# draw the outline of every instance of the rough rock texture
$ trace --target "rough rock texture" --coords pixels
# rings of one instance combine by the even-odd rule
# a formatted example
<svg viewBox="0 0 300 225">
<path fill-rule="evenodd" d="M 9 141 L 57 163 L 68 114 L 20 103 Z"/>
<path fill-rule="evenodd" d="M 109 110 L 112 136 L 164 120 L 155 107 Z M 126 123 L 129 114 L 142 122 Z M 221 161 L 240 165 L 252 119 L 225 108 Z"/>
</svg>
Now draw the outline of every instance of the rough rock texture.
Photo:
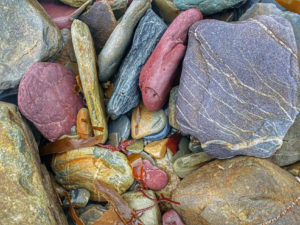
<svg viewBox="0 0 300 225">
<path fill-rule="evenodd" d="M 138 87 L 138 81 L 140 73 L 142 69 L 148 58 L 154 49 L 167 27 L 163 21 L 149 8 L 146 13 L 142 18 L 139 23 L 135 32 L 133 42 L 130 50 L 124 59 L 118 71 L 116 80 L 114 84 L 114 90 L 107 107 L 108 114 L 114 119 L 125 113 L 129 111 L 133 108 L 137 106 L 140 100 L 140 95 Z"/>
<path fill-rule="evenodd" d="M 2 0 L 0 7 L 0 38 L 1 42 L 0 49 L 0 92 L 7 89 L 16 87 L 19 83 L 22 77 L 26 71 L 34 62 L 48 60 L 54 58 L 61 49 L 63 44 L 61 35 L 57 27 L 41 6 L 36 0 L 25 0 L 21 1 L 17 0 Z"/>
<path fill-rule="evenodd" d="M 200 11 L 196 9 L 192 9 L 182 13 L 173 21 L 164 34 L 143 68 L 140 75 L 139 86 L 142 93 L 143 102 L 148 109 L 154 111 L 162 108 L 166 101 L 173 84 L 176 74 L 176 70 L 185 53 L 186 47 L 185 43 L 187 39 L 188 28 L 197 21 L 202 19 L 202 15 Z"/>
<path fill-rule="evenodd" d="M 74 86 L 76 82 L 74 74 L 69 70 L 65 68 L 61 65 L 56 63 L 41 62 L 37 62 L 29 68 L 20 82 L 18 96 L 18 105 L 22 114 L 35 125 L 42 134 L 50 141 L 54 141 L 62 135 L 71 133 L 71 127 L 76 124 L 76 119 L 77 113 L 83 106 L 82 100 L 74 91 Z"/>
<path fill-rule="evenodd" d="M 300 66 L 300 16 L 299 14 L 287 11 L 283 11 L 277 8 L 275 4 L 259 3 L 255 3 L 251 8 L 246 11 L 246 13 L 241 16 L 239 20 L 242 21 L 247 19 L 252 18 L 258 15 L 276 15 L 281 16 L 290 21 L 292 25 L 295 36 L 297 46 L 298 50 L 298 62 Z"/>
<path fill-rule="evenodd" d="M 293 225 L 300 224 L 300 186 L 296 179 L 286 171 L 275 165 L 267 160 L 249 157 L 237 157 L 229 160 L 216 160 L 202 167 L 185 178 L 181 182 L 173 193 L 172 200 L 179 201 L 181 205 L 174 205 L 175 210 L 179 213 L 186 225 L 200 224 L 211 225 L 222 225 L 226 224 L 230 225 L 245 224 L 281 225 L 288 224 Z"/>
<path fill-rule="evenodd" d="M 178 16 L 181 11 L 177 8 L 173 1 L 174 0 L 153 0 L 153 3 L 155 10 L 156 8 L 159 13 L 159 15 L 163 18 L 165 22 L 169 24 Z"/>
<path fill-rule="evenodd" d="M 297 50 L 293 31 L 289 22 L 285 18 L 274 16 L 258 16 L 253 19 L 234 23 L 229 23 L 213 20 L 207 20 L 196 23 L 190 28 L 188 48 L 184 61 L 177 102 L 177 121 L 182 131 L 197 137 L 205 151 L 218 158 L 226 158 L 238 155 L 249 155 L 259 157 L 269 157 L 281 146 L 283 138 L 295 119 L 299 109 L 299 71 L 297 59 Z"/>
<path fill-rule="evenodd" d="M 110 36 L 104 47 L 100 53 L 98 57 L 99 75 L 99 79 L 101 82 L 106 81 L 116 72 L 127 47 L 130 43 L 133 32 L 137 24 L 140 19 L 151 5 L 151 0 L 133 0 L 123 17 L 121 21 L 116 27 Z"/>
<path fill-rule="evenodd" d="M 107 140 L 108 134 L 107 124 L 106 120 L 104 102 L 104 97 L 103 92 L 98 80 L 96 62 L 96 56 L 92 38 L 88 26 L 84 23 L 77 19 L 73 21 L 71 30 L 72 36 L 73 45 L 78 64 L 79 71 L 80 75 L 80 79 L 82 86 L 84 95 L 86 102 L 90 115 L 91 122 L 93 127 L 103 128 L 103 132 L 94 128 L 94 135 L 102 135 L 102 144 Z"/>
<path fill-rule="evenodd" d="M 104 46 L 109 37 L 113 31 L 117 24 L 117 22 L 109 3 L 105 0 L 97 2 L 96 2 L 85 12 L 81 15 L 80 15 L 79 19 L 88 25 L 94 41 L 96 51 L 99 52 Z"/>
<path fill-rule="evenodd" d="M 23 120 L 15 105 L 2 102 L 0 102 L 0 175 L 1 179 L 0 192 L 0 201 L 1 207 L 0 216 L 2 224 L 19 225 L 25 225 L 29 224 L 36 225 L 42 224 L 49 225 L 68 225 L 62 210 L 59 205 L 50 182 L 50 177 L 45 167 L 40 165 L 40 161 L 38 153 L 38 148 L 30 129 Z"/>
<path fill-rule="evenodd" d="M 177 8 L 179 8 L 181 10 L 185 10 L 193 8 L 196 8 L 200 10 L 203 14 L 208 15 L 216 13 L 228 8 L 232 7 L 240 3 L 245 2 L 247 1 L 245 0 L 209 0 L 211 1 L 203 0 L 173 0 Z"/>
<path fill-rule="evenodd" d="M 74 7 L 79 7 L 84 4 L 84 3 L 88 1 L 89 0 L 59 0 L 62 2 L 67 5 Z"/>
<path fill-rule="evenodd" d="M 118 193 L 122 194 L 130 187 L 134 180 L 132 174 L 132 170 L 125 155 L 119 152 L 113 152 L 108 149 L 96 147 L 89 147 L 74 150 L 61 154 L 55 155 L 51 165 L 55 175 L 56 180 L 64 187 L 68 189 L 84 188 L 90 191 L 90 198 L 95 201 L 104 201 L 104 199 L 96 188 L 93 181 L 99 179 L 115 189 Z"/>
</svg>

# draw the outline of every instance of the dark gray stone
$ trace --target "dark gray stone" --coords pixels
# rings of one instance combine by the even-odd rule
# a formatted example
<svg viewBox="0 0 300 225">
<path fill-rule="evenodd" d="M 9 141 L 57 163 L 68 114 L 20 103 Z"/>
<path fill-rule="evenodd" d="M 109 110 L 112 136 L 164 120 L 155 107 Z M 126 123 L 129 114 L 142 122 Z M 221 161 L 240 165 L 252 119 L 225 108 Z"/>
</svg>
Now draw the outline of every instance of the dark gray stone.
<svg viewBox="0 0 300 225">
<path fill-rule="evenodd" d="M 122 115 L 122 116 L 115 120 L 110 121 L 109 125 L 109 133 L 120 133 L 121 141 L 122 141 L 129 138 L 131 129 L 130 121 L 128 117 L 126 115 Z"/>
<path fill-rule="evenodd" d="M 88 190 L 84 189 L 75 189 L 70 191 L 69 190 L 69 194 L 71 202 L 73 207 L 77 208 L 81 208 L 86 206 L 89 200 L 90 196 L 90 192 Z M 63 206 L 65 207 L 69 207 L 70 206 L 68 200 L 65 198 L 63 202 Z"/>
<path fill-rule="evenodd" d="M 177 121 L 182 131 L 197 137 L 206 152 L 218 158 L 226 158 L 238 155 L 249 155 L 259 157 L 270 157 L 281 146 L 283 138 L 294 121 L 299 110 L 299 71 L 297 59 L 297 49 L 291 24 L 286 19 L 276 16 L 259 16 L 242 22 L 229 23 L 213 20 L 205 20 L 195 23 L 190 29 L 188 47 L 184 61 L 177 103 Z"/>
<path fill-rule="evenodd" d="M 163 21 L 149 8 L 146 13 L 142 18 L 139 23 L 136 30 L 131 48 L 129 52 L 123 61 L 119 69 L 114 87 L 114 91 L 112 96 L 109 101 L 107 108 L 108 113 L 112 119 L 115 119 L 121 115 L 126 113 L 138 105 L 140 99 L 140 95 L 138 85 L 138 81 L 140 73 L 142 69 L 148 58 L 154 49 L 167 27 Z"/>
<path fill-rule="evenodd" d="M 83 221 L 85 225 L 93 225 L 95 221 L 97 221 L 107 210 L 106 208 L 99 204 L 89 204 L 88 206 L 84 208 L 79 210 L 80 214 L 79 218 Z"/>
</svg>

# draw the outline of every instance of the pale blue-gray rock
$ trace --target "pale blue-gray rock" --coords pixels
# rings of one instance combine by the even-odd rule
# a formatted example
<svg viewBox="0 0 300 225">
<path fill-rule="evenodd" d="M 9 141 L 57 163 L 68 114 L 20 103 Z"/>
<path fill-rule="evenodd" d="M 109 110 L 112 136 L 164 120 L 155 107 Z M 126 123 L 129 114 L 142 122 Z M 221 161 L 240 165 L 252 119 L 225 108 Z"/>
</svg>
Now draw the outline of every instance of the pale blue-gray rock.
<svg viewBox="0 0 300 225">
<path fill-rule="evenodd" d="M 288 130 L 294 122 L 299 110 L 299 70 L 297 58 L 297 49 L 292 27 L 289 21 L 282 17 L 261 15 L 245 21 L 230 23 L 213 20 L 201 20 L 190 27 L 188 48 L 185 56 L 179 89 L 177 104 L 177 121 L 182 131 L 194 136 L 199 140 L 204 151 L 218 158 L 228 158 L 237 155 L 247 155 L 259 157 L 269 157 L 279 149 Z"/>
<path fill-rule="evenodd" d="M 140 94 L 138 86 L 138 81 L 140 73 L 142 69 L 148 58 L 154 49 L 167 27 L 165 23 L 149 8 L 146 13 L 139 23 L 136 29 L 132 45 L 130 50 L 123 61 L 119 69 L 115 83 L 113 93 L 109 101 L 107 108 L 108 113 L 112 119 L 115 119 L 121 115 L 126 113 L 138 105 L 140 98 Z"/>
<path fill-rule="evenodd" d="M 88 190 L 81 188 L 83 189 L 74 189 L 68 192 L 73 207 L 77 208 L 81 208 L 86 206 L 89 200 L 90 196 L 90 192 Z M 63 206 L 65 207 L 69 207 L 70 206 L 68 201 L 66 197 L 63 202 Z"/>
<path fill-rule="evenodd" d="M 121 141 L 122 141 L 129 138 L 131 129 L 130 125 L 130 121 L 128 117 L 126 115 L 122 115 L 122 116 L 115 120 L 111 120 L 109 123 L 109 133 L 120 133 Z"/>
<path fill-rule="evenodd" d="M 95 222 L 97 220 L 108 210 L 103 206 L 99 204 L 89 204 L 89 205 L 85 207 L 78 210 L 80 214 L 79 218 L 84 222 L 84 225 L 93 225 Z"/>
</svg>

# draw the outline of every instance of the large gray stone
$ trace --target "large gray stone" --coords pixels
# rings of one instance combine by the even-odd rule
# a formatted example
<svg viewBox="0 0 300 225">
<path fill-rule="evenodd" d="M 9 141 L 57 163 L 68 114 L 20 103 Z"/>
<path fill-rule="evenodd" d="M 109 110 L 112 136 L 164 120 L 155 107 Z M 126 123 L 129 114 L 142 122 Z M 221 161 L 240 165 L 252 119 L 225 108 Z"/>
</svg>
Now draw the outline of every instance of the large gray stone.
<svg viewBox="0 0 300 225">
<path fill-rule="evenodd" d="M 22 77 L 26 71 L 34 62 L 54 59 L 63 46 L 63 41 L 59 30 L 55 24 L 42 7 L 36 0 L 2 0 L 0 6 L 0 38 L 1 42 L 0 47 L 0 92 L 7 89 L 16 87 L 19 83 Z"/>
<path fill-rule="evenodd" d="M 167 27 L 165 23 L 149 8 L 146 13 L 139 23 L 136 30 L 131 48 L 129 52 L 126 56 L 121 65 L 119 69 L 114 87 L 114 91 L 109 101 L 107 109 L 110 116 L 115 119 L 121 115 L 126 113 L 132 109 L 137 106 L 140 100 L 140 92 L 138 86 L 138 81 L 140 73 L 144 65 L 160 39 Z"/>
<path fill-rule="evenodd" d="M 297 49 L 291 24 L 284 18 L 276 16 L 267 16 L 263 15 L 242 22 L 230 23 L 213 20 L 206 20 L 195 23 L 190 30 L 188 48 L 184 61 L 177 103 L 177 121 L 182 131 L 198 138 L 204 150 L 208 153 L 218 158 L 226 158 L 238 155 L 249 155 L 259 157 L 270 157 L 283 143 L 283 138 L 294 121 L 299 110 L 299 71 L 297 59 Z"/>
</svg>

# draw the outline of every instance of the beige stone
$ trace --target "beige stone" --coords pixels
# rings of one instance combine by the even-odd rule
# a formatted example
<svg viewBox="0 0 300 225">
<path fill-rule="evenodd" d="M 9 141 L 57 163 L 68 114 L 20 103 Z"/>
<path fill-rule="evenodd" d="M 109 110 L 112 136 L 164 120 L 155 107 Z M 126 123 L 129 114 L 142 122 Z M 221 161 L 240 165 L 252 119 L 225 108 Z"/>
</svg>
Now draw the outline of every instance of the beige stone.
<svg viewBox="0 0 300 225">
<path fill-rule="evenodd" d="M 168 138 L 165 139 L 157 141 L 154 141 L 145 146 L 144 151 L 148 153 L 153 157 L 159 159 L 164 157 L 166 153 L 167 148 L 166 143 L 167 145 Z"/>
</svg>

